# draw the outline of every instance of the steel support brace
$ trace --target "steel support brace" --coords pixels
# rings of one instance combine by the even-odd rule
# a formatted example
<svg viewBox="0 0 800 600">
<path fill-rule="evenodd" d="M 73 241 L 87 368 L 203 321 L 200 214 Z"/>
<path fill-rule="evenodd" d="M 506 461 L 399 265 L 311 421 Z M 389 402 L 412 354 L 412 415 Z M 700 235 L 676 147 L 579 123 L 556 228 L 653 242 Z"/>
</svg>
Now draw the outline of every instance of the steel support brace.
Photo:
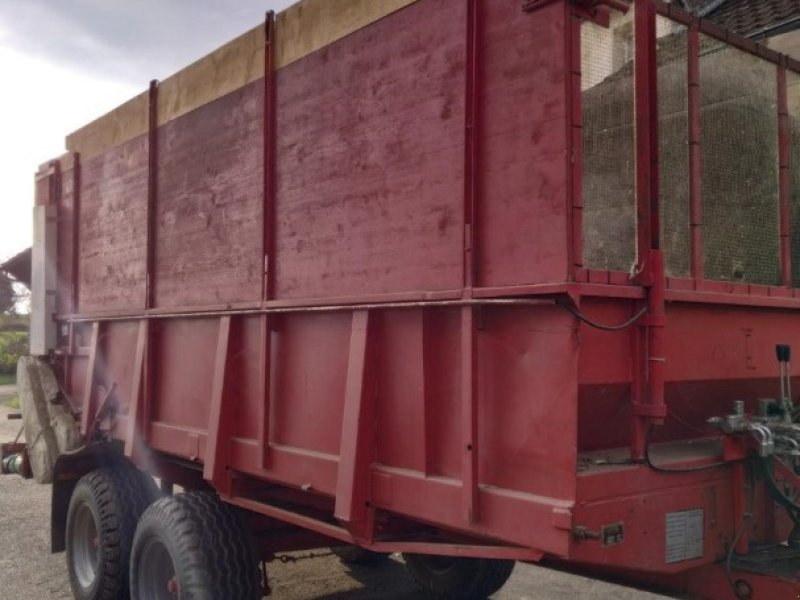
<svg viewBox="0 0 800 600">
<path fill-rule="evenodd" d="M 339 466 L 336 489 L 335 517 L 346 524 L 347 528 L 356 540 L 372 541 L 374 521 L 373 510 L 369 501 L 369 469 L 375 457 L 376 441 L 376 419 L 375 410 L 376 390 L 374 339 L 374 317 L 369 310 L 361 310 L 353 313 L 340 448 Z"/>
<path fill-rule="evenodd" d="M 462 450 L 463 454 L 462 469 L 462 507 L 464 519 L 468 523 L 476 523 L 479 517 L 478 494 L 478 453 L 477 360 L 475 311 L 474 307 L 463 307 L 461 314 L 461 363 L 462 375 L 461 379 L 462 399 Z"/>
<path fill-rule="evenodd" d="M 268 469 L 270 462 L 270 449 L 269 444 L 271 408 L 272 404 L 272 353 L 271 349 L 272 339 L 272 324 L 276 316 L 267 314 L 263 314 L 259 317 L 260 331 L 259 345 L 260 349 L 259 366 L 260 401 L 258 405 L 258 429 L 257 433 L 258 453 L 261 468 Z"/>
<path fill-rule="evenodd" d="M 86 381 L 84 389 L 81 417 L 81 432 L 84 436 L 88 436 L 90 419 L 93 407 L 93 399 L 98 358 L 101 322 L 96 321 L 92 323 L 92 329 L 89 354 L 86 375 Z"/>
<path fill-rule="evenodd" d="M 146 424 L 142 418 L 143 412 L 140 408 L 144 402 L 144 388 L 143 384 L 145 359 L 150 322 L 146 320 L 139 320 L 138 331 L 134 362 L 128 419 L 128 430 L 125 445 L 125 455 L 134 462 L 138 462 L 144 450 L 144 444 L 142 438 L 142 432 Z"/>
<path fill-rule="evenodd" d="M 229 363 L 231 352 L 231 316 L 225 316 L 220 319 L 217 349 L 215 358 L 209 419 L 206 454 L 203 472 L 204 479 L 212 483 L 221 494 L 228 496 L 232 495 L 232 479 L 228 468 L 230 464 L 231 444 L 235 417 L 232 404 L 226 396 Z"/>
</svg>

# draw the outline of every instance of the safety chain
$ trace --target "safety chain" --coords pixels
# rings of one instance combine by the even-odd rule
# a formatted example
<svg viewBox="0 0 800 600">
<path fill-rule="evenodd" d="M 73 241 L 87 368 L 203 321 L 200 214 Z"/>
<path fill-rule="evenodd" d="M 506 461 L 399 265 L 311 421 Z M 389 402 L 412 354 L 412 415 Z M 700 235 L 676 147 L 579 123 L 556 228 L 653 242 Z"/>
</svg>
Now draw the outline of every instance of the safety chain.
<svg viewBox="0 0 800 600">
<path fill-rule="evenodd" d="M 276 559 L 285 564 L 294 563 L 309 559 L 324 557 L 333 555 L 333 551 L 326 551 L 324 552 L 310 552 L 305 554 L 295 555 L 284 555 L 276 556 Z"/>
</svg>

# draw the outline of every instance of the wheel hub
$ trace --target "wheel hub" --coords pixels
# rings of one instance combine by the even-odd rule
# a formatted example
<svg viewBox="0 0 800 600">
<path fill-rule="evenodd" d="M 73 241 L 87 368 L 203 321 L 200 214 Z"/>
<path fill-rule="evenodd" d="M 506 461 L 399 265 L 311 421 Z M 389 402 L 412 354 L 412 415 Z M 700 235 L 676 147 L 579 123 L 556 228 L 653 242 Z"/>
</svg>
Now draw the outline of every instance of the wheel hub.
<svg viewBox="0 0 800 600">
<path fill-rule="evenodd" d="M 75 575 L 80 586 L 86 590 L 94 584 L 98 572 L 100 551 L 100 543 L 94 514 L 88 505 L 84 505 L 79 508 L 75 517 L 73 532 L 73 547 L 72 558 Z"/>
</svg>

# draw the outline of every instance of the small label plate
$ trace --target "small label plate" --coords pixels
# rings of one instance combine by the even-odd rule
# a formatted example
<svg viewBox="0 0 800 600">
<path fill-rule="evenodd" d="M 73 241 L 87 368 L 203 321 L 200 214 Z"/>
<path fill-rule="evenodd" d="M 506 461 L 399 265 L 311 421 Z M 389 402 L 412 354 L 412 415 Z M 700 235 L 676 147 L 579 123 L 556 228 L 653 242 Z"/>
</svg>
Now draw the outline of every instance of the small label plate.
<svg viewBox="0 0 800 600">
<path fill-rule="evenodd" d="M 702 558 L 704 549 L 704 509 L 699 509 L 669 513 L 666 516 L 666 563 L 670 564 Z"/>
</svg>

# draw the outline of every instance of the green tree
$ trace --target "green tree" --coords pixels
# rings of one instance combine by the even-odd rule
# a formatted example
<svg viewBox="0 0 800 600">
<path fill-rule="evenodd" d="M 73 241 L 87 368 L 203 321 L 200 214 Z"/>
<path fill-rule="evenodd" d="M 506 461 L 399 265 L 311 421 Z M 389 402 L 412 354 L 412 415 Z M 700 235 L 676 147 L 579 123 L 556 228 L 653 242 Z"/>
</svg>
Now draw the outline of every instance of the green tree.
<svg viewBox="0 0 800 600">
<path fill-rule="evenodd" d="M 12 280 L 5 273 L 0 273 L 0 314 L 6 314 L 14 312 L 17 299 L 17 297 Z"/>
</svg>

